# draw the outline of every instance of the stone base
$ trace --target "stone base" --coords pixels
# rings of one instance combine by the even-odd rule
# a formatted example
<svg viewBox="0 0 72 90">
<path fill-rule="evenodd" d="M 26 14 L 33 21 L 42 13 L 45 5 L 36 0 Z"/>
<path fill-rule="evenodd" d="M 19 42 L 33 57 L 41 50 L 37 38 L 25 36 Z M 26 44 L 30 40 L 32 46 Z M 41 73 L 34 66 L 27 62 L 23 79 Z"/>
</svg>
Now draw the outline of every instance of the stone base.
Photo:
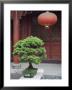
<svg viewBox="0 0 72 90">
<path fill-rule="evenodd" d="M 44 70 L 42 69 L 38 69 L 37 74 L 32 78 L 26 78 L 22 76 L 20 79 L 41 79 L 42 75 L 43 77 Z"/>
<path fill-rule="evenodd" d="M 21 63 L 15 64 L 16 63 L 12 63 L 11 66 L 12 69 L 21 69 Z"/>
</svg>

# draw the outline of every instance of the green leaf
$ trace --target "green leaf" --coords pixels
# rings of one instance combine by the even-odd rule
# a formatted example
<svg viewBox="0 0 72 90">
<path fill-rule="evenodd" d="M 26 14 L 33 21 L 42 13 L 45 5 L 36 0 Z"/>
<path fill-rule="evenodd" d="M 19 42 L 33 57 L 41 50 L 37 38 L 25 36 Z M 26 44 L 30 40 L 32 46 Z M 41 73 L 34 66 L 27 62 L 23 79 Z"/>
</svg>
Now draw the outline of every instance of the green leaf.
<svg viewBox="0 0 72 90">
<path fill-rule="evenodd" d="M 44 58 L 46 55 L 46 50 L 43 46 L 44 44 L 43 40 L 37 37 L 33 36 L 30 36 L 26 38 L 18 41 L 13 47 L 14 47 L 14 49 L 12 54 L 14 55 L 18 55 L 20 58 L 20 62 L 29 62 L 37 64 L 41 63 L 41 62 Z"/>
</svg>

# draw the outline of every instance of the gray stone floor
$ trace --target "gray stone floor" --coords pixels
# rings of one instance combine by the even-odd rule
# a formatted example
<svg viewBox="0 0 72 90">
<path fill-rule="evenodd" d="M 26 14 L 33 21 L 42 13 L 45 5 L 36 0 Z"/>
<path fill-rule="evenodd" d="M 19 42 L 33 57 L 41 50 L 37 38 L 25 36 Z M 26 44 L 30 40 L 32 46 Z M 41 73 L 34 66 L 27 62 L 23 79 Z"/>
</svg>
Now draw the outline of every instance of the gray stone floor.
<svg viewBox="0 0 72 90">
<path fill-rule="evenodd" d="M 44 69 L 44 77 L 43 75 L 42 79 L 61 79 L 61 64 L 52 64 L 48 63 L 50 64 L 46 63 L 42 63 L 38 65 L 33 64 L 34 67 L 36 67 L 40 69 Z M 21 77 L 23 69 L 24 70 L 27 66 L 28 68 L 28 63 L 20 63 L 20 65 L 18 65 L 18 66 L 12 63 L 11 64 L 11 79 L 19 79 Z"/>
</svg>

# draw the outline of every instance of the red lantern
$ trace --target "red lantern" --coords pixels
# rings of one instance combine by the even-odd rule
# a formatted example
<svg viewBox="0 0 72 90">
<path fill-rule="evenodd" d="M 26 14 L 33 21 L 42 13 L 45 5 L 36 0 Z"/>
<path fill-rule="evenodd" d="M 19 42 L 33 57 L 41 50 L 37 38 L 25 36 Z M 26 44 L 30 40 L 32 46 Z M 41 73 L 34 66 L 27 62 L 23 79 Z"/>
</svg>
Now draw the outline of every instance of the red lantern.
<svg viewBox="0 0 72 90">
<path fill-rule="evenodd" d="M 57 16 L 53 13 L 49 12 L 45 12 L 41 14 L 38 16 L 38 23 L 43 26 L 48 27 L 51 25 L 55 24 L 57 21 Z"/>
</svg>

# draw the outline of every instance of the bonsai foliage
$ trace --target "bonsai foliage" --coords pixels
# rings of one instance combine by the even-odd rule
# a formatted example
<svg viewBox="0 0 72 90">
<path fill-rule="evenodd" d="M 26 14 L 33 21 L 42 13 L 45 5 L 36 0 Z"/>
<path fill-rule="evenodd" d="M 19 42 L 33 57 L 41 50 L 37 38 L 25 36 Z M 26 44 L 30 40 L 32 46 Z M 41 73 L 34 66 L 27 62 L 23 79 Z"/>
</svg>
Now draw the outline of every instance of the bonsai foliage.
<svg viewBox="0 0 72 90">
<path fill-rule="evenodd" d="M 20 59 L 19 58 L 20 62 L 26 62 L 38 64 L 42 62 L 41 61 L 45 59 L 46 57 L 46 51 L 44 47 L 43 48 L 44 43 L 43 40 L 40 39 L 40 38 L 32 36 L 30 36 L 22 40 L 19 40 L 14 46 L 13 55 L 18 55 Z"/>
</svg>

